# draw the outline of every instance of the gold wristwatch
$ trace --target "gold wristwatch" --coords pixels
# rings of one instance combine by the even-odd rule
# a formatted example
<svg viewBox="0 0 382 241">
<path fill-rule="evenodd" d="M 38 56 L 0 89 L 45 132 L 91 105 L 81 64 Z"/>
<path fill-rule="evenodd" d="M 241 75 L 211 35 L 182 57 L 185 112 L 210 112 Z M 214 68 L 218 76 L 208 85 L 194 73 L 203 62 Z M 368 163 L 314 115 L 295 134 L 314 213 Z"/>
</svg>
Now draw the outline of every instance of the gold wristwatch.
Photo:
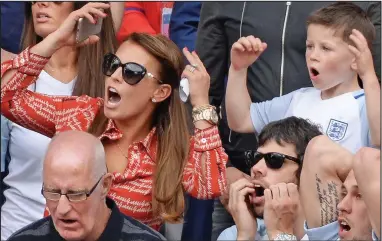
<svg viewBox="0 0 382 241">
<path fill-rule="evenodd" d="M 218 123 L 218 116 L 215 107 L 211 105 L 204 105 L 206 106 L 202 106 L 193 108 L 192 113 L 193 123 L 200 120 L 204 120 L 208 122 L 213 125 L 217 125 Z"/>
</svg>

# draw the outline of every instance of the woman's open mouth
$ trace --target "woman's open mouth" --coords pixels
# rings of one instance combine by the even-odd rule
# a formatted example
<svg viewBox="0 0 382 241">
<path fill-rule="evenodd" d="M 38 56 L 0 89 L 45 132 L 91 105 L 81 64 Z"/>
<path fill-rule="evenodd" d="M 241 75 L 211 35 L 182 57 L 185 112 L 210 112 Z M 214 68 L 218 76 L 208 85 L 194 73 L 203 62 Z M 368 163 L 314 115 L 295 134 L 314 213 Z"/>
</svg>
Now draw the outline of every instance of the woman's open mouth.
<svg viewBox="0 0 382 241">
<path fill-rule="evenodd" d="M 115 105 L 119 103 L 121 99 L 121 97 L 115 88 L 112 87 L 108 87 L 107 92 L 107 101 L 109 105 Z"/>
</svg>

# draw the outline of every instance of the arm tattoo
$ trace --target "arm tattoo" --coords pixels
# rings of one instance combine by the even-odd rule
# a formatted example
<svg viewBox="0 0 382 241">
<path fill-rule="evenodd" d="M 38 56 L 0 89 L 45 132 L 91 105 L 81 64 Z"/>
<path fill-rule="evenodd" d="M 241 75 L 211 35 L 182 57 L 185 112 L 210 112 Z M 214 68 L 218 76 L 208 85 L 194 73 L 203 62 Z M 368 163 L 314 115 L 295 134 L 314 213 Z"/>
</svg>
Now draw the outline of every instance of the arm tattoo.
<svg viewBox="0 0 382 241">
<path fill-rule="evenodd" d="M 338 185 L 332 181 L 328 183 L 324 183 L 318 176 L 316 173 L 316 184 L 317 192 L 321 208 L 321 226 L 323 226 L 332 222 L 336 221 L 338 216 L 337 206 L 339 202 L 339 194 L 337 189 Z"/>
</svg>

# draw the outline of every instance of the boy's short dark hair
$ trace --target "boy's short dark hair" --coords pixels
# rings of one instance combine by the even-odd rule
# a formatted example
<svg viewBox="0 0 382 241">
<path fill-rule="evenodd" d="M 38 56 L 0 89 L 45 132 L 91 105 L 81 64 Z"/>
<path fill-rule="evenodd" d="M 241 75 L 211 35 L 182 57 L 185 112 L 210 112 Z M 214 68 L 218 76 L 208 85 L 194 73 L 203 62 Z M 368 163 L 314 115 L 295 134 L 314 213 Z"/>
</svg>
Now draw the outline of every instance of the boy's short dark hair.
<svg viewBox="0 0 382 241">
<path fill-rule="evenodd" d="M 260 147 L 266 144 L 270 141 L 274 141 L 281 146 L 285 145 L 286 143 L 294 145 L 297 156 L 300 160 L 303 160 L 306 148 L 311 139 L 322 134 L 320 127 L 316 125 L 305 119 L 293 116 L 281 120 L 272 122 L 265 126 L 259 135 L 258 143 Z M 302 168 L 302 161 L 296 174 L 297 178 L 299 179 Z"/>
<path fill-rule="evenodd" d="M 361 8 L 355 4 L 350 2 L 344 2 L 340 1 L 329 5 L 313 12 L 308 18 L 307 22 L 307 26 L 313 24 L 322 25 L 331 28 L 346 42 L 354 46 L 354 42 L 349 39 L 350 33 L 351 35 L 353 29 L 356 29 L 361 32 L 364 36 L 368 43 L 369 49 L 372 50 L 372 44 L 376 35 L 374 26 L 368 17 L 366 12 Z"/>
</svg>

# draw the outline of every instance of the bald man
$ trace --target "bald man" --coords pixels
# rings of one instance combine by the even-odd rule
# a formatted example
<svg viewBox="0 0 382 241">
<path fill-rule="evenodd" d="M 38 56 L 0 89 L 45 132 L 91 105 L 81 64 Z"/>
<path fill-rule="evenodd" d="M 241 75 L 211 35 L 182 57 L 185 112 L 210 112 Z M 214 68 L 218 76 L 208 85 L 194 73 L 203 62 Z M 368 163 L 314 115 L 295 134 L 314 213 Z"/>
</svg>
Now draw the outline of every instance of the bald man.
<svg viewBox="0 0 382 241">
<path fill-rule="evenodd" d="M 107 172 L 104 149 L 101 142 L 95 137 L 85 132 L 68 131 L 55 136 L 48 147 L 43 166 L 43 186 L 41 191 L 51 215 L 27 226 L 14 234 L 7 240 L 14 241 L 32 241 L 79 240 L 93 241 L 98 240 L 110 241 L 139 240 L 166 240 L 162 235 L 143 224 L 121 213 L 113 200 L 107 197 L 112 181 L 112 175 Z"/>
</svg>

